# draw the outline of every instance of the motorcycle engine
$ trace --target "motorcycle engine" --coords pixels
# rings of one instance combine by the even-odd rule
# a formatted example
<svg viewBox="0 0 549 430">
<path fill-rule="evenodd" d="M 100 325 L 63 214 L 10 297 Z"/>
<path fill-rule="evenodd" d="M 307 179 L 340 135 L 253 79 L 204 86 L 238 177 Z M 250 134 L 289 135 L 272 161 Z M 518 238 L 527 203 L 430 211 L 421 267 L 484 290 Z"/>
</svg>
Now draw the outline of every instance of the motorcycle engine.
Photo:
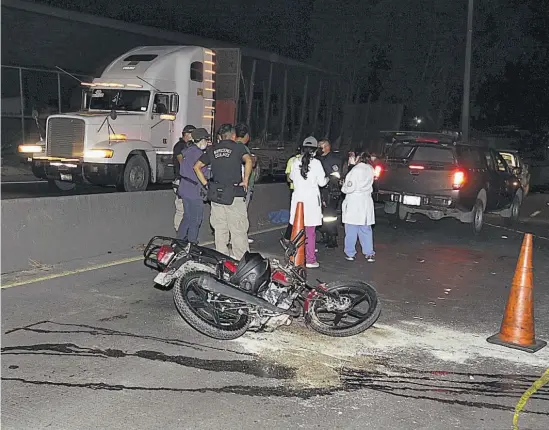
<svg viewBox="0 0 549 430">
<path fill-rule="evenodd" d="M 275 306 L 279 307 L 285 310 L 289 309 L 293 301 L 289 295 L 286 287 L 280 286 L 272 282 L 271 282 L 268 287 L 262 292 L 258 294 L 259 297 L 267 301 L 271 304 Z"/>
<path fill-rule="evenodd" d="M 282 325 L 287 325 L 291 324 L 292 319 L 290 315 L 282 314 L 274 314 L 273 312 L 265 310 L 261 310 L 253 319 L 249 329 L 252 330 L 257 330 L 262 329 L 266 331 L 272 331 Z M 259 297 L 280 308 L 286 310 L 292 306 L 293 298 L 289 295 L 286 287 L 280 286 L 275 283 L 271 282 L 267 288 L 258 294 Z"/>
</svg>

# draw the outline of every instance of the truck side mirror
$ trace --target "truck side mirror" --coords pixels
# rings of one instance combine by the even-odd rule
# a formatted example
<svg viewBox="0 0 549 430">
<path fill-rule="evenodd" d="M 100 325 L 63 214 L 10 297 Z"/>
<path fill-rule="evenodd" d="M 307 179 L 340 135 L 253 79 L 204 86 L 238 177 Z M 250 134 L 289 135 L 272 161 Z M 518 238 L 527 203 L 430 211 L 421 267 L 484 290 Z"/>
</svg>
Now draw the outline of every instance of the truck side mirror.
<svg viewBox="0 0 549 430">
<path fill-rule="evenodd" d="M 174 94 L 170 95 L 170 109 L 169 107 L 170 114 L 175 114 L 178 112 L 179 108 L 179 98 L 178 94 Z"/>
</svg>

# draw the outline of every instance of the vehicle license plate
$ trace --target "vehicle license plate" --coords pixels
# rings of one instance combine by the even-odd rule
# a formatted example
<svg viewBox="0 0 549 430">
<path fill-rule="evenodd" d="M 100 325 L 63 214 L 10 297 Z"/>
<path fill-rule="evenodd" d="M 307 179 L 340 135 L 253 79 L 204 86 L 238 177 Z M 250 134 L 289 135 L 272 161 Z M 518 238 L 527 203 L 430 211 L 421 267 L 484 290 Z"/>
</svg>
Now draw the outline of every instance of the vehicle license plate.
<svg viewBox="0 0 549 430">
<path fill-rule="evenodd" d="M 72 174 L 62 174 L 61 172 L 60 177 L 61 181 L 72 181 Z"/>
<path fill-rule="evenodd" d="M 413 206 L 420 206 L 421 204 L 421 197 L 417 196 L 410 196 L 404 195 L 403 198 L 403 204 Z"/>
</svg>

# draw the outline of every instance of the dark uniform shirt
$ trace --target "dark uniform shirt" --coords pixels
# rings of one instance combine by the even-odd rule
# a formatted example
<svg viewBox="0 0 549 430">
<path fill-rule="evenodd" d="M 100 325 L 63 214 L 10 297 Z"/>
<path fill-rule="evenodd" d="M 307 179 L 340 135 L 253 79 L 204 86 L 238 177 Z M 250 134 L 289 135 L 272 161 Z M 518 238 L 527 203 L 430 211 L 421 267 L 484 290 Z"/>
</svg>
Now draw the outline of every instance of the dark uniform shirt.
<svg viewBox="0 0 549 430">
<path fill-rule="evenodd" d="M 340 172 L 342 168 L 341 160 L 339 156 L 333 152 L 329 152 L 328 154 L 319 156 L 318 158 L 321 162 L 324 169 L 326 175 L 329 176 L 333 172 Z"/>
<path fill-rule="evenodd" d="M 242 160 L 244 155 L 249 153 L 245 145 L 229 140 L 224 140 L 214 144 L 206 149 L 206 152 L 200 157 L 200 161 L 206 165 L 210 165 L 212 180 L 224 186 L 237 185 L 242 182 Z M 242 187 L 238 187 L 235 193 L 235 197 L 245 197 L 246 193 Z"/>
<path fill-rule="evenodd" d="M 180 177 L 180 163 L 178 159 L 177 158 L 178 155 L 181 155 L 183 150 L 189 147 L 189 143 L 184 141 L 182 138 L 174 145 L 173 152 L 173 165 L 175 177 L 175 179 L 179 179 Z"/>
</svg>

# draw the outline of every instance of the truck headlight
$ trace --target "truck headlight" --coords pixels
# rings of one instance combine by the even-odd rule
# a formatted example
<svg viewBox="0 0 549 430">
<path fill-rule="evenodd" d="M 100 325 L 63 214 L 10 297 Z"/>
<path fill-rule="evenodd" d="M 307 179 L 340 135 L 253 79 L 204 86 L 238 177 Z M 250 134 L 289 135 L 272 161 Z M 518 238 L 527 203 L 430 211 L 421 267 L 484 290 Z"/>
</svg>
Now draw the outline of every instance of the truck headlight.
<svg viewBox="0 0 549 430">
<path fill-rule="evenodd" d="M 43 151 L 43 146 L 34 144 L 23 144 L 18 147 L 18 152 L 27 154 L 30 153 L 42 153 Z"/>
<path fill-rule="evenodd" d="M 113 156 L 114 151 L 109 149 L 92 149 L 90 150 L 86 150 L 84 153 L 84 157 L 87 158 L 101 159 L 106 158 L 112 158 Z"/>
</svg>

